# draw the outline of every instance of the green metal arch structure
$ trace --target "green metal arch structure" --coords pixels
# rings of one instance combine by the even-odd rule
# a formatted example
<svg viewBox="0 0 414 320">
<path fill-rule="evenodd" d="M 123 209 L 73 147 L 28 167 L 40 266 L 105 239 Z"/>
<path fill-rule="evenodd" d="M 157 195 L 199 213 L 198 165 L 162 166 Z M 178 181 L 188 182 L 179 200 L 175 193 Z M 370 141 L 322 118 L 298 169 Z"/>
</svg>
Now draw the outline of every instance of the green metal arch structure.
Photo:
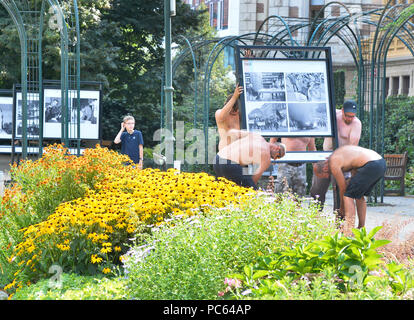
<svg viewBox="0 0 414 320">
<path fill-rule="evenodd" d="M 196 59 L 193 54 L 202 47 L 214 44 L 208 55 L 205 65 L 198 68 L 202 77 L 203 85 L 203 125 L 205 137 L 205 157 L 207 161 L 209 111 L 210 107 L 209 90 L 212 70 L 221 52 L 227 47 L 233 47 L 237 44 L 280 46 L 308 46 L 317 47 L 330 46 L 332 41 L 336 41 L 344 45 L 351 56 L 357 71 L 357 99 L 359 108 L 358 115 L 361 120 L 368 122 L 367 126 L 363 127 L 363 136 L 368 137 L 365 147 L 373 149 L 383 155 L 384 149 L 384 141 L 385 101 L 387 94 L 385 90 L 385 78 L 388 52 L 392 42 L 395 38 L 400 39 L 414 57 L 414 25 L 411 21 L 414 15 L 407 17 L 396 28 L 388 28 L 389 24 L 394 23 L 398 20 L 402 11 L 410 5 L 393 4 L 393 0 L 389 0 L 384 6 L 371 7 L 365 11 L 354 12 L 345 4 L 336 1 L 325 4 L 313 20 L 297 18 L 285 18 L 275 15 L 266 18 L 255 33 L 246 34 L 215 39 L 197 40 L 194 44 L 186 43 L 192 50 L 187 49 L 181 50 L 174 62 L 174 71 L 178 68 L 180 63 L 191 56 L 195 64 Z M 331 16 L 328 9 L 334 5 L 339 6 L 343 12 L 340 16 Z M 194 110 L 194 126 L 196 122 L 196 110 Z M 380 192 L 382 202 L 383 190 L 383 185 Z M 196 92 L 195 99 L 195 107 L 198 100 Z M 259 54 L 266 55 L 265 50 Z M 369 32 L 364 34 L 364 30 Z"/>
<path fill-rule="evenodd" d="M 46 22 L 45 17 L 49 13 L 49 24 L 60 34 L 61 68 L 61 75 L 60 84 L 62 103 L 61 140 L 68 147 L 71 138 L 77 141 L 78 155 L 80 146 L 79 141 L 80 133 L 79 116 L 80 68 L 80 32 L 77 0 L 64 1 L 58 0 L 0 0 L 0 4 L 7 10 L 18 32 L 21 50 L 21 84 L 22 104 L 21 108 L 22 126 L 21 139 L 22 143 L 22 159 L 27 158 L 28 154 L 41 155 L 43 151 L 43 88 L 42 57 L 42 45 L 43 27 Z M 68 111 L 70 98 L 77 98 L 77 108 L 78 120 L 69 124 Z M 31 120 L 38 128 L 38 133 L 28 132 L 28 126 Z M 35 145 L 28 146 L 28 140 L 35 141 Z M 33 108 L 37 101 L 38 106 Z M 27 106 L 31 106 L 30 111 Z"/>
</svg>

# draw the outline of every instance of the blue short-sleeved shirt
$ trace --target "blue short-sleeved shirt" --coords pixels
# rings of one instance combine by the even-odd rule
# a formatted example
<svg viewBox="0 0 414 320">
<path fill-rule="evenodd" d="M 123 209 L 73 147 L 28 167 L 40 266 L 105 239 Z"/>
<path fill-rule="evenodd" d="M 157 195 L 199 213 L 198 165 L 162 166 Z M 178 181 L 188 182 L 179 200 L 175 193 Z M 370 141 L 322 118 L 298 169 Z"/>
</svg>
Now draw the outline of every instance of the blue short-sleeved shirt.
<svg viewBox="0 0 414 320">
<path fill-rule="evenodd" d="M 134 163 L 139 163 L 140 159 L 139 152 L 139 145 L 144 145 L 142 133 L 138 130 L 133 130 L 135 131 L 131 134 L 130 134 L 126 131 L 122 133 L 120 138 L 122 143 L 121 148 L 121 153 L 124 154 L 128 155 Z"/>
</svg>

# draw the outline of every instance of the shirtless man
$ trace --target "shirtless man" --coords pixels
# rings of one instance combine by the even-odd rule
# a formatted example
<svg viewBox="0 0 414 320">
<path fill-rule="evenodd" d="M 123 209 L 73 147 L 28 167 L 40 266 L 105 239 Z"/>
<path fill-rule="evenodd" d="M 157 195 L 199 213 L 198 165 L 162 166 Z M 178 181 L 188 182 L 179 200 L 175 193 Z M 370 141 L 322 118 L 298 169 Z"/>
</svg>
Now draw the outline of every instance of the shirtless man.
<svg viewBox="0 0 414 320">
<path fill-rule="evenodd" d="M 344 102 L 342 110 L 336 110 L 336 120 L 338 131 L 338 147 L 346 145 L 358 145 L 360 140 L 362 127 L 361 122 L 356 116 L 357 106 L 356 101 L 349 100 Z M 321 211 L 323 208 L 327 191 L 331 182 L 331 177 L 319 178 L 314 175 L 312 181 L 312 186 L 310 190 L 310 195 L 319 201 L 321 206 Z M 329 151 L 333 150 L 333 138 L 325 138 L 323 146 L 323 151 Z M 350 178 L 349 172 L 345 176 L 346 180 Z M 337 203 L 335 203 L 334 211 L 338 209 Z"/>
<path fill-rule="evenodd" d="M 355 208 L 354 199 L 356 203 L 356 209 L 358 216 L 358 228 L 365 227 L 366 209 L 366 202 L 364 196 L 368 196 L 378 181 L 384 176 L 386 169 L 386 162 L 379 154 L 372 150 L 352 145 L 345 145 L 335 150 L 326 161 L 316 163 L 314 167 L 314 173 L 322 178 L 327 177 L 331 174 L 335 179 L 338 185 L 340 193 L 340 212 L 345 218 L 345 232 L 349 234 L 355 223 Z M 352 176 L 347 186 L 344 173 L 351 170 Z"/>
<path fill-rule="evenodd" d="M 219 144 L 218 149 L 219 151 L 224 147 L 232 142 L 232 136 L 228 135 L 228 131 L 232 129 L 240 130 L 240 119 L 239 106 L 240 102 L 238 100 L 240 96 L 243 92 L 243 87 L 237 85 L 233 94 L 228 96 L 228 97 L 223 108 L 219 109 L 215 112 L 215 117 L 218 129 L 219 137 Z"/>
<path fill-rule="evenodd" d="M 290 162 L 288 163 L 282 163 L 278 164 L 278 171 L 277 178 L 275 182 L 275 192 L 278 193 L 285 192 L 289 189 L 300 196 L 305 196 L 307 183 L 306 180 L 306 163 L 298 162 L 294 163 Z M 306 137 L 301 137 L 299 138 L 282 138 L 281 142 L 286 145 L 286 151 L 316 151 L 315 140 L 314 138 Z M 269 142 L 275 142 L 277 138 L 271 138 Z"/>
<path fill-rule="evenodd" d="M 257 183 L 264 171 L 268 168 L 271 163 L 271 158 L 277 160 L 285 155 L 285 146 L 280 143 L 268 143 L 260 134 L 231 129 L 228 134 L 232 137 L 233 142 L 220 150 L 216 156 L 213 167 L 217 177 L 223 177 L 236 183 L 241 186 L 257 189 Z M 252 175 L 246 175 L 243 169 L 251 164 L 259 166 Z"/>
</svg>

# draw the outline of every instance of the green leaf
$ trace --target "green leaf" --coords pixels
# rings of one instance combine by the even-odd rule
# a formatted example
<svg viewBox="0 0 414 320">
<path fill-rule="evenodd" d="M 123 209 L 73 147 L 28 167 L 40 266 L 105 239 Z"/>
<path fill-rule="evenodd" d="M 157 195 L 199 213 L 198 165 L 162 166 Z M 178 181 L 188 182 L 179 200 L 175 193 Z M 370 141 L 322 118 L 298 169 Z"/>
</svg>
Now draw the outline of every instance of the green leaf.
<svg viewBox="0 0 414 320">
<path fill-rule="evenodd" d="M 363 260 L 364 264 L 370 269 L 372 269 L 382 263 L 383 263 L 381 259 L 378 258 L 373 256 L 369 256 Z"/>
<path fill-rule="evenodd" d="M 250 265 L 246 265 L 244 268 L 244 272 L 247 278 L 250 279 L 252 278 L 253 271 L 253 267 Z"/>
<path fill-rule="evenodd" d="M 233 274 L 229 275 L 229 278 L 234 278 L 239 280 L 243 280 L 241 281 L 245 280 L 245 276 L 242 274 Z"/>
<path fill-rule="evenodd" d="M 269 275 L 269 271 L 265 270 L 258 270 L 260 271 L 256 271 L 253 275 L 252 279 L 255 280 L 259 278 L 264 277 L 268 275 Z"/>
<path fill-rule="evenodd" d="M 391 243 L 391 241 L 389 240 L 377 240 L 373 241 L 373 242 L 371 246 L 372 249 L 376 249 L 377 248 L 385 245 Z"/>
<path fill-rule="evenodd" d="M 371 240 L 377 232 L 382 228 L 382 226 L 378 226 L 374 228 L 369 232 L 368 236 Z"/>
</svg>

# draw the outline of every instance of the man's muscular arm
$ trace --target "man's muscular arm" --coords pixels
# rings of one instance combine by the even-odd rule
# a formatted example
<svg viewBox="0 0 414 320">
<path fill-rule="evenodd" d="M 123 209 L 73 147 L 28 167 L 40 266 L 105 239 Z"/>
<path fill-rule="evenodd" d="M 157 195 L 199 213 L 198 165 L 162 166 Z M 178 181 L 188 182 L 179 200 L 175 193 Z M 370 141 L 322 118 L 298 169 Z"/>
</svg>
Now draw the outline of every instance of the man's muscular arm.
<svg viewBox="0 0 414 320">
<path fill-rule="evenodd" d="M 360 140 L 362 127 L 361 123 L 359 119 L 355 119 L 354 122 L 353 127 L 350 133 L 349 140 L 349 144 L 352 145 L 358 145 Z"/>
<path fill-rule="evenodd" d="M 230 113 L 234 105 L 237 101 L 243 91 L 243 87 L 241 86 L 236 86 L 234 93 L 230 100 L 226 103 L 222 109 L 217 110 L 215 114 L 217 124 L 225 121 L 227 117 Z"/>
<path fill-rule="evenodd" d="M 268 146 L 266 147 L 262 147 L 261 149 L 261 153 L 259 166 L 256 170 L 252 176 L 252 179 L 256 185 L 262 175 L 269 167 L 271 163 L 269 147 Z"/>
<path fill-rule="evenodd" d="M 329 167 L 332 175 L 336 181 L 337 184 L 339 188 L 340 198 L 340 213 L 343 214 L 345 213 L 344 200 L 344 194 L 346 190 L 347 184 L 340 165 L 338 162 L 339 159 L 335 159 L 330 158 L 329 161 Z"/>
</svg>

